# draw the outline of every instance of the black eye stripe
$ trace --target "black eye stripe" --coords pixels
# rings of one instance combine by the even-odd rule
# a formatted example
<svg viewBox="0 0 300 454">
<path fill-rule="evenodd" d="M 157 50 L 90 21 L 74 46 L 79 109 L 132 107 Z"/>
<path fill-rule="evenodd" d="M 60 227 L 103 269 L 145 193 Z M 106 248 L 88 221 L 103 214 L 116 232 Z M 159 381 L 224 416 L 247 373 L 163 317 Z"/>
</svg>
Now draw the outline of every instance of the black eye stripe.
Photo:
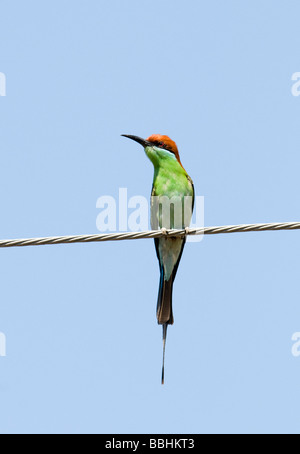
<svg viewBox="0 0 300 454">
<path fill-rule="evenodd" d="M 156 141 L 155 140 L 154 145 L 158 147 L 166 150 L 174 154 L 175 156 L 175 152 L 167 145 L 164 142 L 160 141 Z"/>
<path fill-rule="evenodd" d="M 169 149 L 168 144 L 167 146 L 164 142 L 160 141 L 157 141 L 156 143 L 155 141 L 155 145 L 161 148 L 168 149 Z"/>
</svg>

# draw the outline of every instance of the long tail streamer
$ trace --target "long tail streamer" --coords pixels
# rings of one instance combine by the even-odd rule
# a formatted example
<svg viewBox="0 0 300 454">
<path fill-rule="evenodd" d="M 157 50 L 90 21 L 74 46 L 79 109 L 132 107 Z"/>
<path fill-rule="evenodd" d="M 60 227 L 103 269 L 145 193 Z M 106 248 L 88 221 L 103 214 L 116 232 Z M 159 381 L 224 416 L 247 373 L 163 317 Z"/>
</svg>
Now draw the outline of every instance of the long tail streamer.
<svg viewBox="0 0 300 454">
<path fill-rule="evenodd" d="M 166 343 L 167 329 L 168 325 L 169 324 L 165 323 L 162 328 L 163 328 L 163 351 L 162 368 L 162 372 L 161 383 L 163 386 L 164 382 L 164 373 L 165 355 L 165 347 Z"/>
</svg>

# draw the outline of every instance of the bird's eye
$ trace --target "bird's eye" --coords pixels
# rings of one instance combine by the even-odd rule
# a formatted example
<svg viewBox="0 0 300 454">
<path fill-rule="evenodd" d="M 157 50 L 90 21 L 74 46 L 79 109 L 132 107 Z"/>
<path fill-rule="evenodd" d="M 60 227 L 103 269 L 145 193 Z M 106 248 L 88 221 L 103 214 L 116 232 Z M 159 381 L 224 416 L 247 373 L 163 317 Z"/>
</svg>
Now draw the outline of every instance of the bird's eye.
<svg viewBox="0 0 300 454">
<path fill-rule="evenodd" d="M 159 142 L 159 146 L 163 146 L 165 144 L 162 142 L 163 141 Z"/>
</svg>

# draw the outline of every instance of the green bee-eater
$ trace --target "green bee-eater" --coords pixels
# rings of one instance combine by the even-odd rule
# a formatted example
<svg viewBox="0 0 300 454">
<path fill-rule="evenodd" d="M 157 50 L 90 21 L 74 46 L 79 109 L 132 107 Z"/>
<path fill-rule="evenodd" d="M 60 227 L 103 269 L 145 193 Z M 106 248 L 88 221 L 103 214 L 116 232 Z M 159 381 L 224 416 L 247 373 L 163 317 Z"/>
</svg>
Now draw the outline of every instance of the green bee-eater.
<svg viewBox="0 0 300 454">
<path fill-rule="evenodd" d="M 181 229 L 189 226 L 191 219 L 194 202 L 194 188 L 192 180 L 183 167 L 181 163 L 176 143 L 167 136 L 155 134 L 145 139 L 132 135 L 123 135 L 143 145 L 146 154 L 154 166 L 154 176 L 151 197 L 151 229 L 164 228 L 168 229 L 177 228 Z M 172 288 L 185 243 L 185 237 L 170 237 L 166 236 L 154 240 L 160 271 L 160 280 L 157 305 L 157 323 L 163 325 L 163 353 L 162 376 L 162 385 L 164 382 L 164 365 L 166 337 L 168 324 L 173 324 L 172 299 Z"/>
</svg>

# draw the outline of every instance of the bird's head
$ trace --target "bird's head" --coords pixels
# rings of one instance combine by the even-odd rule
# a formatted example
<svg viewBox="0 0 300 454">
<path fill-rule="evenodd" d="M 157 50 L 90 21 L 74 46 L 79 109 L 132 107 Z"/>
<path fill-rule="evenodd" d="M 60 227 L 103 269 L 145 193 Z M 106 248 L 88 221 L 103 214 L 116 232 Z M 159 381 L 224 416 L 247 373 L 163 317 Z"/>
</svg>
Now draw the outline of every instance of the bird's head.
<svg viewBox="0 0 300 454">
<path fill-rule="evenodd" d="M 154 134 L 145 139 L 139 137 L 134 135 L 127 135 L 123 134 L 122 136 L 129 138 L 137 142 L 143 146 L 146 153 L 154 164 L 156 160 L 163 159 L 163 158 L 167 159 L 168 157 L 173 159 L 175 158 L 182 167 L 177 146 L 175 142 L 166 135 Z"/>
</svg>

